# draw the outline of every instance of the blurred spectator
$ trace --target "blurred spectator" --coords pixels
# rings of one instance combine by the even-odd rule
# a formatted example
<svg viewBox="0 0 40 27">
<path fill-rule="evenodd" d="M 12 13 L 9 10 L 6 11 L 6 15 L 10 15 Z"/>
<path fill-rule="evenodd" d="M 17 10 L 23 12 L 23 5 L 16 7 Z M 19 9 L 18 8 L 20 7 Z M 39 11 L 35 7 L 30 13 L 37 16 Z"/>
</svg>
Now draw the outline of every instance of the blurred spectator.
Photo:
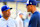
<svg viewBox="0 0 40 27">
<path fill-rule="evenodd" d="M 22 13 L 24 14 L 24 22 L 23 20 L 24 24 L 24 27 L 28 27 L 29 19 L 28 18 L 28 14 L 27 16 L 26 12 Z"/>
<path fill-rule="evenodd" d="M 17 27 L 23 27 L 23 22 L 22 17 L 23 19 L 23 13 L 19 12 L 18 15 L 18 17 L 16 19 L 17 23 Z"/>
</svg>

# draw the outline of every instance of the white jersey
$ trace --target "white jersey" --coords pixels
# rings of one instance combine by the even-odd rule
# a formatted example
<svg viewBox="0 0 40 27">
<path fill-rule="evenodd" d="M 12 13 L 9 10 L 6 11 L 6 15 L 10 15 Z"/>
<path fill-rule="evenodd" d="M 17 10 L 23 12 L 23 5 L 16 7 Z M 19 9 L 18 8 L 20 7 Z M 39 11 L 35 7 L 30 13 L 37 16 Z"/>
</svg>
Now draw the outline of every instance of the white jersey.
<svg viewBox="0 0 40 27">
<path fill-rule="evenodd" d="M 15 25 L 15 21 L 14 20 L 10 18 L 7 20 L 6 20 L 2 17 L 0 20 L 0 27 L 17 27 Z"/>
<path fill-rule="evenodd" d="M 23 22 L 21 18 L 19 17 L 16 18 L 17 27 L 23 27 Z"/>
</svg>

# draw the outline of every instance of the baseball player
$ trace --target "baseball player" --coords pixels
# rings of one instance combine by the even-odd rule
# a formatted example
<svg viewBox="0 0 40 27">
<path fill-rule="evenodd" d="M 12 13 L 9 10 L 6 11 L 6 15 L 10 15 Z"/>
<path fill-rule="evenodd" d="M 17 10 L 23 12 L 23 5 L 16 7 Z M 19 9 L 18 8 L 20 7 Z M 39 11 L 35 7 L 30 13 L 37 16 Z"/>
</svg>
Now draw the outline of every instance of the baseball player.
<svg viewBox="0 0 40 27">
<path fill-rule="evenodd" d="M 10 17 L 10 10 L 13 8 L 10 8 L 6 5 L 4 5 L 4 7 L 3 5 L 1 9 L 3 16 L 0 20 L 0 27 L 17 27 L 15 25 L 15 21 L 11 18 Z"/>
<path fill-rule="evenodd" d="M 40 18 L 39 20 L 40 16 L 40 15 L 36 8 L 36 1 L 33 0 L 32 2 L 31 0 L 27 2 L 27 7 L 26 5 L 27 11 L 32 13 L 31 19 L 30 19 L 28 27 L 40 27 Z"/>
</svg>

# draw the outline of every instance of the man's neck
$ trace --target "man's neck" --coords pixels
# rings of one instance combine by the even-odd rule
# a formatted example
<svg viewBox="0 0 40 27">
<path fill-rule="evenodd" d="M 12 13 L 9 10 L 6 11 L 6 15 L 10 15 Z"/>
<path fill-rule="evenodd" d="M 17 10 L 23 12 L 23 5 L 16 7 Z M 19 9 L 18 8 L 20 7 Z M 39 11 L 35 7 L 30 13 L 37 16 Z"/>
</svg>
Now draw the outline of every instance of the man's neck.
<svg viewBox="0 0 40 27">
<path fill-rule="evenodd" d="M 8 17 L 4 17 L 4 16 L 2 17 L 6 20 L 8 20 Z"/>
<path fill-rule="evenodd" d="M 37 11 L 33 11 L 32 13 L 36 12 Z"/>
<path fill-rule="evenodd" d="M 37 11 L 36 8 L 33 10 L 32 9 L 32 13 L 36 12 Z"/>
</svg>

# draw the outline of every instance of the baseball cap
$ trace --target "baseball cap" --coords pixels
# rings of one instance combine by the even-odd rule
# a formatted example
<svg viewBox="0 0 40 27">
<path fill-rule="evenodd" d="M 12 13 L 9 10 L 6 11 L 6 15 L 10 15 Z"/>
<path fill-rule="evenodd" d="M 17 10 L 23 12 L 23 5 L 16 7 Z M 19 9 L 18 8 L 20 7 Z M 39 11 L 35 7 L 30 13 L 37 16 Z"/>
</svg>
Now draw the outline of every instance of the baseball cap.
<svg viewBox="0 0 40 27">
<path fill-rule="evenodd" d="M 29 0 L 29 2 L 28 0 L 26 5 L 28 6 L 29 5 L 36 5 L 37 4 L 36 1 Z"/>
<path fill-rule="evenodd" d="M 2 6 L 1 11 L 5 11 L 9 9 L 11 10 L 13 8 L 9 8 L 7 5 L 3 5 L 5 6 Z"/>
</svg>

